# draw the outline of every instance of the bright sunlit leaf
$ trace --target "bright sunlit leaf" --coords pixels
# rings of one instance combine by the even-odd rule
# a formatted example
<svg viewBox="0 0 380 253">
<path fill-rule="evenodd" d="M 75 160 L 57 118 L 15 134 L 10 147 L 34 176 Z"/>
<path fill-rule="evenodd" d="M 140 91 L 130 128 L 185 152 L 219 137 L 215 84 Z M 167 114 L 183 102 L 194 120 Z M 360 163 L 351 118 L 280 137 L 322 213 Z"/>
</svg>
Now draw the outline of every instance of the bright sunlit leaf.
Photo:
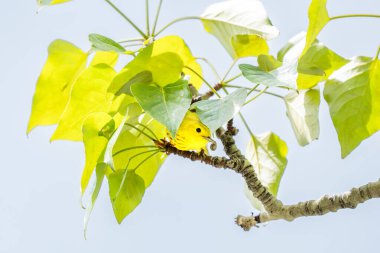
<svg viewBox="0 0 380 253">
<path fill-rule="evenodd" d="M 220 99 L 200 101 L 195 103 L 191 106 L 191 109 L 195 109 L 201 121 L 209 128 L 211 132 L 215 132 L 218 128 L 225 124 L 231 119 L 239 112 L 245 101 L 247 96 L 247 92 L 246 89 L 237 89 L 237 90 L 223 98 Z"/>
<path fill-rule="evenodd" d="M 309 48 L 307 52 L 302 55 L 302 53 L 306 40 L 306 34 L 302 32 L 290 39 L 286 44 L 278 53 L 278 60 L 284 62 L 284 65 L 291 64 L 295 65 L 297 68 L 297 72 L 294 76 L 296 79 L 298 89 L 308 89 L 312 88 L 329 77 L 333 72 L 341 67 L 348 62 L 348 61 L 331 50 L 316 39 Z"/>
<path fill-rule="evenodd" d="M 263 185 L 266 186 L 270 193 L 277 197 L 280 182 L 287 164 L 287 158 L 286 158 L 288 151 L 286 143 L 273 133 L 269 132 L 258 136 L 252 136 L 247 148 L 245 156 L 251 163 L 258 177 Z M 253 195 L 251 191 L 250 192 L 246 186 L 246 195 L 251 202 L 253 207 L 261 211 L 265 211 L 265 210 L 261 203 Z"/>
<path fill-rule="evenodd" d="M 80 72 L 84 69 L 87 59 L 87 54 L 69 42 L 61 40 L 56 40 L 49 45 L 48 52 L 48 57 L 43 69 L 37 82 L 36 88 L 33 100 L 31 116 L 30 117 L 27 132 L 28 134 L 34 127 L 38 126 L 53 125 L 58 123 L 59 119 L 67 104 L 72 86 Z"/>
<path fill-rule="evenodd" d="M 85 154 L 86 160 L 84 168 L 82 173 L 81 184 L 81 191 L 83 195 L 87 187 L 89 181 L 98 162 L 102 162 L 105 148 L 108 142 L 109 137 L 112 133 L 115 127 L 115 123 L 110 115 L 101 111 L 100 113 L 93 113 L 87 117 L 83 124 L 82 130 L 83 134 L 83 141 L 85 148 Z"/>
<path fill-rule="evenodd" d="M 342 159 L 349 154 L 365 139 L 369 137 L 380 129 L 380 61 L 365 57 L 356 57 L 347 64 L 332 74 L 326 82 L 324 92 L 324 96 L 330 108 L 330 114 L 337 132 L 341 148 Z"/>
<path fill-rule="evenodd" d="M 257 57 L 257 61 L 259 68 L 267 72 L 269 72 L 280 67 L 282 64 L 282 62 L 278 61 L 274 56 L 270 55 L 266 55 L 262 54 Z"/>
<path fill-rule="evenodd" d="M 308 12 L 309 23 L 306 38 L 306 42 L 303 51 L 302 55 L 305 54 L 317 37 L 318 35 L 324 27 L 330 20 L 326 6 L 327 2 L 327 0 L 312 0 Z"/>
<path fill-rule="evenodd" d="M 237 35 L 232 37 L 231 42 L 232 46 L 234 50 L 235 56 L 234 58 L 240 58 L 252 56 L 257 56 L 263 54 L 268 54 L 269 52 L 269 47 L 265 39 L 257 35 Z"/>
<path fill-rule="evenodd" d="M 313 90 L 301 91 L 297 92 L 293 91 L 288 94 L 284 99 L 286 107 L 287 115 L 289 119 L 298 142 L 301 146 L 305 146 L 314 140 L 318 139 L 320 131 L 319 120 L 320 93 L 321 91 L 312 89 Z"/>
<path fill-rule="evenodd" d="M 109 189 L 109 193 L 111 201 L 115 216 L 119 224 L 123 221 L 123 219 L 137 207 L 140 203 L 142 199 L 145 192 L 145 187 L 143 179 L 132 171 L 122 170 L 118 170 L 108 176 Z"/>
<path fill-rule="evenodd" d="M 113 94 L 107 93 L 107 89 L 112 80 L 115 75 L 115 71 L 107 65 L 103 64 L 99 64 L 95 66 L 91 66 L 82 73 L 75 83 L 71 93 L 71 96 L 68 104 L 59 122 L 58 126 L 51 139 L 54 140 L 65 140 L 82 141 L 82 124 L 89 114 L 95 112 L 108 112 L 112 105 Z"/>
<path fill-rule="evenodd" d="M 140 130 L 134 128 L 129 125 L 125 125 L 125 126 L 113 148 L 113 154 L 114 166 L 116 170 L 122 170 L 124 169 L 133 170 L 144 180 L 146 188 L 150 186 L 166 157 L 165 152 L 157 152 L 158 150 L 153 141 L 144 134 L 146 134 L 153 138 L 157 137 L 159 139 L 166 137 L 166 128 L 161 124 L 146 114 L 137 120 L 131 119 L 125 123 L 131 124 Z"/>
<path fill-rule="evenodd" d="M 181 78 L 182 73 L 190 76 L 189 82 L 198 89 L 201 85 L 203 81 L 197 74 L 202 75 L 202 71 L 200 66 L 192 55 L 191 52 L 183 40 L 177 36 L 168 36 L 161 38 L 145 48 L 138 54 L 136 58 L 126 65 L 124 69 L 115 77 L 109 90 L 111 93 L 116 93 L 138 74 L 144 71 L 149 71 L 152 75 L 153 82 L 161 86 L 176 82 L 177 80 Z"/>
<path fill-rule="evenodd" d="M 52 5 L 59 4 L 71 1 L 73 0 L 37 0 L 38 5 L 43 6 Z"/>
<path fill-rule="evenodd" d="M 163 87 L 153 84 L 148 85 L 140 84 L 132 84 L 131 89 L 132 93 L 142 108 L 158 121 L 167 127 L 172 136 L 175 136 L 178 129 L 191 103 L 191 96 L 187 80 L 181 79 L 176 82 Z"/>
<path fill-rule="evenodd" d="M 231 57 L 236 58 L 251 56 L 256 56 L 260 54 L 266 54 L 268 51 L 266 41 L 277 37 L 279 33 L 278 29 L 274 27 L 268 17 L 265 9 L 262 3 L 257 0 L 229 0 L 213 4 L 206 9 L 201 16 L 202 22 L 206 31 L 210 33 L 216 37 L 230 55 Z"/>
<path fill-rule="evenodd" d="M 94 56 L 93 60 L 91 61 L 90 65 L 94 66 L 100 64 L 105 64 L 114 67 L 117 62 L 119 55 L 118 53 L 109 51 L 110 52 L 102 51 L 97 51 Z"/>
</svg>

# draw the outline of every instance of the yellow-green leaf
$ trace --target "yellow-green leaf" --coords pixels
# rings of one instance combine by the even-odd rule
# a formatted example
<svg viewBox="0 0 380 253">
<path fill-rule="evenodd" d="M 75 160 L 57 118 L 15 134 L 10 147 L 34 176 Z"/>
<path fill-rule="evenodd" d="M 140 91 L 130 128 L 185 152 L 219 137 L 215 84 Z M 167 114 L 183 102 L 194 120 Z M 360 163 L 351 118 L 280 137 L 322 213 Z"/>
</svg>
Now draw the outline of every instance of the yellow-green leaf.
<svg viewBox="0 0 380 253">
<path fill-rule="evenodd" d="M 237 0 L 233 1 L 225 1 L 213 4 L 206 9 L 200 17 L 206 31 L 210 33 L 216 37 L 230 55 L 232 57 L 236 59 L 241 57 L 254 56 L 267 53 L 268 49 L 265 41 L 277 37 L 279 33 L 278 29 L 274 27 L 268 17 L 265 9 L 262 3 L 257 0 Z"/>
<path fill-rule="evenodd" d="M 374 60 L 366 57 L 357 57 L 332 74 L 326 82 L 324 92 L 324 96 L 329 106 L 330 114 L 337 132 L 341 148 L 341 154 L 343 158 L 349 154 L 365 139 L 369 137 L 380 129 L 380 61 L 377 59 Z"/>
<path fill-rule="evenodd" d="M 130 119 L 126 122 L 141 130 L 139 131 L 127 124 L 118 138 L 116 143 L 112 150 L 113 154 L 114 168 L 118 170 L 126 169 L 131 170 L 137 169 L 134 171 L 144 180 L 146 188 L 150 185 L 154 179 L 159 169 L 166 158 L 166 154 L 162 152 L 157 152 L 158 150 L 153 141 L 145 135 L 148 135 L 152 138 L 163 139 L 166 135 L 166 128 L 157 121 L 152 119 L 148 114 L 141 118 Z M 150 155 L 154 155 L 147 160 L 146 160 Z"/>
<path fill-rule="evenodd" d="M 302 54 L 306 53 L 309 48 L 315 40 L 316 39 L 318 35 L 324 27 L 330 20 L 326 6 L 327 2 L 327 0 L 312 0 L 308 12 L 309 23 L 306 37 L 306 41 L 304 49 Z"/>
<path fill-rule="evenodd" d="M 190 76 L 189 82 L 196 88 L 201 88 L 202 80 L 197 74 L 202 75 L 202 71 L 200 66 L 192 55 L 189 49 L 183 40 L 177 36 L 168 36 L 157 40 L 142 50 L 135 59 L 128 63 L 122 71 L 118 73 L 113 81 L 109 91 L 115 94 L 127 83 L 140 72 L 147 71 L 152 73 L 153 82 L 161 86 L 164 86 L 170 83 L 173 83 L 181 78 L 181 73 L 184 73 Z"/>
<path fill-rule="evenodd" d="M 117 62 L 119 55 L 118 53 L 110 51 L 109 52 L 101 51 L 97 51 L 94 56 L 93 60 L 91 61 L 90 65 L 93 66 L 100 64 L 104 64 L 114 67 Z"/>
<path fill-rule="evenodd" d="M 83 72 L 75 83 L 71 93 L 70 100 L 59 122 L 58 126 L 51 139 L 54 140 L 63 140 L 82 141 L 82 124 L 89 114 L 95 112 L 108 112 L 112 105 L 113 94 L 107 93 L 107 89 L 112 80 L 115 75 L 115 71 L 107 65 L 103 64 L 99 64 L 95 66 L 91 66 Z"/>
<path fill-rule="evenodd" d="M 132 171 L 120 170 L 112 173 L 108 176 L 109 189 L 109 193 L 115 216 L 119 224 L 123 221 L 123 219 L 137 207 L 140 203 L 143 197 L 145 190 L 144 182 L 141 177 L 136 174 Z"/>
<path fill-rule="evenodd" d="M 232 37 L 231 42 L 232 46 L 234 50 L 234 58 L 240 58 L 252 56 L 257 56 L 263 54 L 268 54 L 269 52 L 269 47 L 265 39 L 257 35 L 237 35 Z"/>
<path fill-rule="evenodd" d="M 71 1 L 73 0 L 37 0 L 37 3 L 41 6 L 52 5 L 59 4 Z"/>
<path fill-rule="evenodd" d="M 69 95 L 73 84 L 79 74 L 85 67 L 87 59 L 87 54 L 67 41 L 57 40 L 52 42 L 48 50 L 48 57 L 43 69 L 37 82 L 36 88 L 33 100 L 31 116 L 30 117 L 27 132 L 29 133 L 35 126 L 53 125 L 58 123 L 60 117 L 64 110 L 69 99 Z"/>
<path fill-rule="evenodd" d="M 269 72 L 280 67 L 282 64 L 282 62 L 278 61 L 274 56 L 270 55 L 262 54 L 263 55 L 259 55 L 257 59 L 258 66 L 263 70 L 267 72 Z"/>
<path fill-rule="evenodd" d="M 85 149 L 85 156 L 86 162 L 82 173 L 81 184 L 81 191 L 83 195 L 87 187 L 89 181 L 98 162 L 100 162 L 104 159 L 102 157 L 109 138 L 110 133 L 112 133 L 115 127 L 115 123 L 112 118 L 109 114 L 102 112 L 94 113 L 88 116 L 84 122 L 82 127 L 83 137 L 83 141 Z"/>
<path fill-rule="evenodd" d="M 273 133 L 271 131 L 258 136 L 252 136 L 247 148 L 245 155 L 252 165 L 258 177 L 263 185 L 275 196 L 277 196 L 280 183 L 282 177 L 287 164 L 287 158 L 286 158 L 288 151 L 286 143 Z M 252 206 L 261 211 L 265 211 L 261 203 L 252 194 L 246 186 L 246 195 L 251 202 Z"/>
</svg>

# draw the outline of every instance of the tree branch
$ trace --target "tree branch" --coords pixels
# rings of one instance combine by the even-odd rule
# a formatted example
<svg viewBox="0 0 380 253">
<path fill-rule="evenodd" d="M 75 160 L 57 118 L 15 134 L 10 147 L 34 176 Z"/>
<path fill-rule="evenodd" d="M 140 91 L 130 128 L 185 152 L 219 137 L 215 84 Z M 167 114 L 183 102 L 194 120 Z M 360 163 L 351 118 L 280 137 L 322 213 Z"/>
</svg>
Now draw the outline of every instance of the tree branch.
<svg viewBox="0 0 380 253">
<path fill-rule="evenodd" d="M 320 216 L 332 212 L 336 212 L 341 209 L 348 209 L 346 208 L 354 209 L 360 204 L 368 200 L 375 198 L 380 198 L 380 178 L 378 181 L 369 183 L 358 188 L 352 188 L 351 190 L 340 195 L 332 195 L 330 196 L 326 195 L 317 200 L 311 200 L 292 205 L 284 205 L 281 210 L 273 214 L 266 213 L 262 213 L 256 216 L 249 216 L 247 217 L 239 215 L 236 219 L 236 223 L 244 229 L 247 230 L 258 224 L 274 220 L 284 219 L 282 220 L 292 221 L 297 218 L 311 216 Z"/>
</svg>

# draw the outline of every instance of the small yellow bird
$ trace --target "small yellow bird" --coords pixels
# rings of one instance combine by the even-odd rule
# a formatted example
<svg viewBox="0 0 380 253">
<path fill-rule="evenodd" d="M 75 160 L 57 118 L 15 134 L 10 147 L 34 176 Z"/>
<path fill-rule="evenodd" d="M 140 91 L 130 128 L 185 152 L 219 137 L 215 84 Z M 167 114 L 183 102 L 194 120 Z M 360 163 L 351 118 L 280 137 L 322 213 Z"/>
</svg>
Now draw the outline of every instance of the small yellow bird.
<svg viewBox="0 0 380 253">
<path fill-rule="evenodd" d="M 196 113 L 192 111 L 188 111 L 185 116 L 182 122 L 177 131 L 175 138 L 170 138 L 170 143 L 176 148 L 180 150 L 202 152 L 202 149 L 207 155 L 208 153 L 207 146 L 208 142 L 216 143 L 211 137 L 211 133 L 208 127 L 203 124 Z"/>
</svg>

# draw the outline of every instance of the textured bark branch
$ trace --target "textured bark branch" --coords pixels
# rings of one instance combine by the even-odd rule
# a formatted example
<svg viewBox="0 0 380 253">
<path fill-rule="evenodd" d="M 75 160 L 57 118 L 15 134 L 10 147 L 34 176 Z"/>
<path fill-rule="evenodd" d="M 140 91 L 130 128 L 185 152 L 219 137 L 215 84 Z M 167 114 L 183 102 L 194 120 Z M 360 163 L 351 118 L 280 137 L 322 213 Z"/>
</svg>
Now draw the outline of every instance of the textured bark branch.
<svg viewBox="0 0 380 253">
<path fill-rule="evenodd" d="M 265 211 L 255 216 L 237 216 L 236 223 L 247 231 L 261 223 L 282 219 L 288 221 L 292 221 L 297 218 L 311 216 L 319 216 L 342 209 L 349 208 L 354 209 L 360 204 L 370 199 L 376 198 L 380 198 L 380 180 L 372 183 L 369 183 L 358 188 L 352 188 L 351 190 L 340 195 L 326 195 L 317 200 L 311 200 L 298 203 L 294 205 L 283 205 L 281 201 L 271 194 L 265 186 L 261 182 L 257 176 L 252 165 L 241 152 L 235 143 L 234 137 L 239 131 L 233 126 L 233 122 L 231 119 L 227 125 L 227 131 L 220 127 L 216 133 L 223 145 L 225 152 L 229 158 L 214 156 L 209 156 L 204 153 L 200 153 L 178 150 L 165 140 L 156 141 L 155 144 L 167 153 L 177 155 L 195 161 L 199 161 L 217 168 L 231 169 L 243 176 L 249 189 L 258 200 L 263 204 Z"/>
<path fill-rule="evenodd" d="M 258 224 L 274 220 L 283 219 L 283 220 L 292 221 L 297 218 L 311 216 L 320 216 L 332 212 L 337 212 L 338 210 L 347 208 L 354 209 L 360 204 L 368 200 L 375 198 L 380 198 L 380 178 L 378 181 L 366 184 L 358 188 L 352 188 L 351 190 L 340 195 L 334 195 L 330 196 L 326 195 L 317 200 L 311 200 L 292 205 L 286 205 L 282 207 L 282 209 L 275 213 L 270 214 L 268 213 L 262 213 L 256 216 L 249 216 L 247 217 L 239 215 L 236 219 L 236 223 L 245 230 L 248 230 Z"/>
</svg>

